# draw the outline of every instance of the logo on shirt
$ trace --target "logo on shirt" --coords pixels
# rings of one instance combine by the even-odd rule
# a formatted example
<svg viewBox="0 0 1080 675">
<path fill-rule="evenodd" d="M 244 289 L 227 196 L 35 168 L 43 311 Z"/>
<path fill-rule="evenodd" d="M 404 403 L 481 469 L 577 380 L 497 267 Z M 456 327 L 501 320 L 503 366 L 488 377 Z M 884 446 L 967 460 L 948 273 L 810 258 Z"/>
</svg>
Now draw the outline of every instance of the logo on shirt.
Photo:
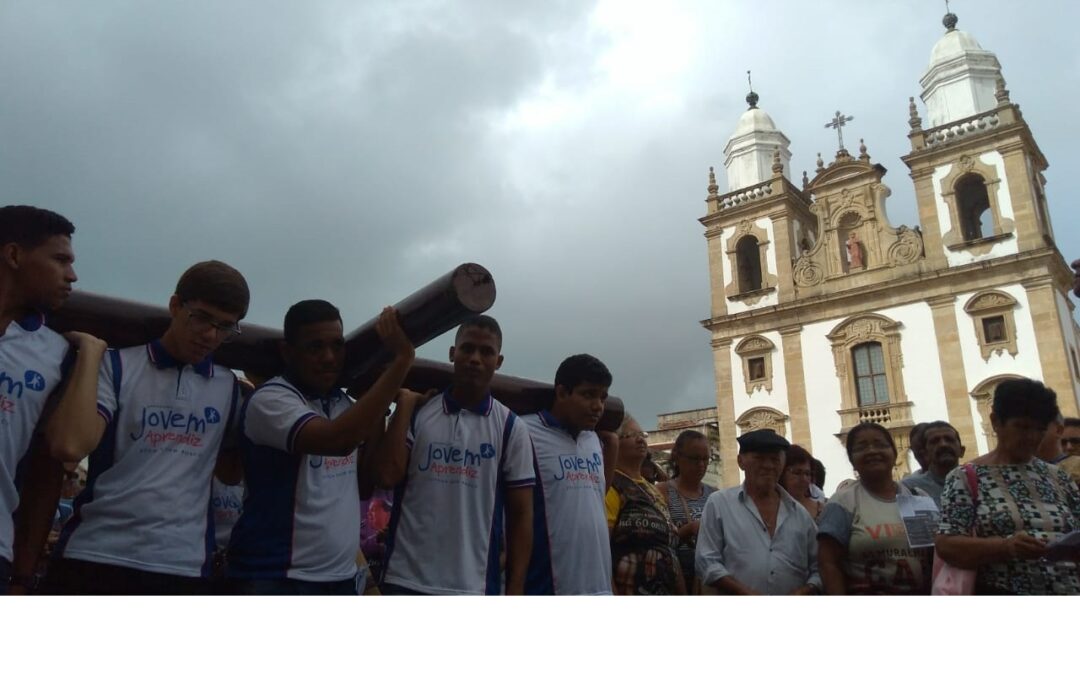
<svg viewBox="0 0 1080 675">
<path fill-rule="evenodd" d="M 579 456 L 575 454 L 564 454 L 558 456 L 558 468 L 553 477 L 557 481 L 566 481 L 571 484 L 586 485 L 599 485 L 603 470 L 602 458 L 599 453 L 593 453 L 591 458 Z"/>
<path fill-rule="evenodd" d="M 37 372 L 32 370 L 27 370 L 24 375 L 24 383 L 28 389 L 39 392 L 44 390 L 46 386 L 46 382 L 44 376 Z"/>
<path fill-rule="evenodd" d="M 168 406 L 148 406 L 143 409 L 138 431 L 130 434 L 130 440 L 135 441 L 144 440 L 151 448 L 167 443 L 181 446 L 202 447 L 202 437 L 206 432 L 208 424 L 217 424 L 221 422 L 221 416 L 214 407 L 206 407 L 201 416 L 176 410 Z"/>
<path fill-rule="evenodd" d="M 495 447 L 489 443 L 482 443 L 478 452 L 474 452 L 467 448 L 463 449 L 455 446 L 451 443 L 429 443 L 418 467 L 419 472 L 430 472 L 437 475 L 465 477 L 471 479 L 476 479 L 479 475 L 479 470 L 483 462 L 494 459 L 496 454 Z"/>
<path fill-rule="evenodd" d="M 37 393 L 45 390 L 47 384 L 43 375 L 33 370 L 27 370 L 21 379 L 13 377 L 5 371 L 0 371 L 0 413 L 14 414 L 16 406 L 15 402 L 21 399 L 26 389 Z"/>
</svg>

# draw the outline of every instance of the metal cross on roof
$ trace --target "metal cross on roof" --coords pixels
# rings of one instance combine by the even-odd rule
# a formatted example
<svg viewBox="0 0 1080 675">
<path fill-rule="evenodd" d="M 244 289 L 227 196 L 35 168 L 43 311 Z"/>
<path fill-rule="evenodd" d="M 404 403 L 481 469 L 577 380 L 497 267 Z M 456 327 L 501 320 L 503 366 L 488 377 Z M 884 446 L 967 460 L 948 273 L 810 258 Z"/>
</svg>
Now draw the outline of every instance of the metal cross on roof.
<svg viewBox="0 0 1080 675">
<path fill-rule="evenodd" d="M 838 134 L 839 150 L 844 150 L 842 135 L 842 127 L 845 126 L 846 122 L 854 120 L 853 116 L 845 116 L 839 111 L 837 111 L 833 120 L 826 124 L 825 123 L 825 128 L 835 128 Z"/>
</svg>

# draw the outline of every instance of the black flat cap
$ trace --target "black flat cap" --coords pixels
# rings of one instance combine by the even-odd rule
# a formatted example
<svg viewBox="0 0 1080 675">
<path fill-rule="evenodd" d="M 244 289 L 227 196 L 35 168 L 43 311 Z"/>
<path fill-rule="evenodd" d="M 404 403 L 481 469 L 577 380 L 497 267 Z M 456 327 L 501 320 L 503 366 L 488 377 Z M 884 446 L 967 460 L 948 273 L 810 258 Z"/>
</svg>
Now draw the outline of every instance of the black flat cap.
<svg viewBox="0 0 1080 675">
<path fill-rule="evenodd" d="M 737 438 L 739 445 L 739 454 L 747 452 L 766 452 L 783 451 L 790 447 L 790 443 L 784 438 L 773 431 L 768 429 L 762 429 L 747 433 Z"/>
</svg>

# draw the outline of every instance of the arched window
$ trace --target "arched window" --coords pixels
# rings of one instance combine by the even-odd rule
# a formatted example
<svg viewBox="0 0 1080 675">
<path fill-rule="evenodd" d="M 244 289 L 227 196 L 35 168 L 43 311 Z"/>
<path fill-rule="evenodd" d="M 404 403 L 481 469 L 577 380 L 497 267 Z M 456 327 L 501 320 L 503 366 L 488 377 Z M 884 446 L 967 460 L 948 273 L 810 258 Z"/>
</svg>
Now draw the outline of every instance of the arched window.
<svg viewBox="0 0 1080 675">
<path fill-rule="evenodd" d="M 739 293 L 745 293 L 762 289 L 762 274 L 758 239 L 752 235 L 746 235 L 739 240 L 736 247 L 736 258 L 738 270 Z"/>
<path fill-rule="evenodd" d="M 859 407 L 878 405 L 889 403 L 888 381 L 886 374 L 886 366 L 882 347 L 879 342 L 869 342 L 855 346 L 852 350 L 857 401 Z"/>
<path fill-rule="evenodd" d="M 965 241 L 970 241 L 986 237 L 992 236 L 995 231 L 989 197 L 985 181 L 982 177 L 976 174 L 969 174 L 961 178 L 956 184 L 955 190 L 958 214 L 960 219 L 961 230 Z"/>
</svg>

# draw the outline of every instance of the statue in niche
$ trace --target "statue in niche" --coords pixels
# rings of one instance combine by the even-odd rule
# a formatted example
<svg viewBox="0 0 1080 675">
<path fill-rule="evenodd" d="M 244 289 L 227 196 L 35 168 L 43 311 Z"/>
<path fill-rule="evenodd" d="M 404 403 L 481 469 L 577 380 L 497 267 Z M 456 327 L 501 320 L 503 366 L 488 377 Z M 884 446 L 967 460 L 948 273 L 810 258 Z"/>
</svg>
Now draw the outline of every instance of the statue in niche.
<svg viewBox="0 0 1080 675">
<path fill-rule="evenodd" d="M 849 265 L 849 269 L 863 269 L 864 263 L 862 247 L 855 231 L 851 231 L 845 244 L 847 250 Z"/>
</svg>

